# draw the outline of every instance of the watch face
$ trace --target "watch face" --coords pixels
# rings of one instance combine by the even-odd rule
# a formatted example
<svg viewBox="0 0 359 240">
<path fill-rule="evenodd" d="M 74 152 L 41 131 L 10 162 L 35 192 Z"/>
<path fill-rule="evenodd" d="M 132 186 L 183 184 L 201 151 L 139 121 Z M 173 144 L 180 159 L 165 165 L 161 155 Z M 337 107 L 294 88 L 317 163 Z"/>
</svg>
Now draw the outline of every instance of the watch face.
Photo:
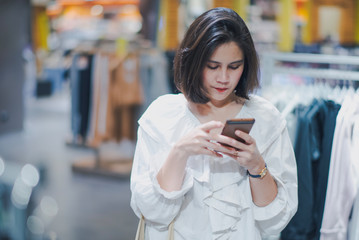
<svg viewBox="0 0 359 240">
<path fill-rule="evenodd" d="M 264 168 L 260 174 L 261 178 L 263 178 L 267 173 L 267 168 Z"/>
<path fill-rule="evenodd" d="M 264 178 L 264 177 L 267 173 L 268 171 L 266 163 L 265 166 L 262 170 L 258 175 L 254 175 L 250 174 L 248 170 L 247 169 L 247 173 L 250 177 L 255 178 Z"/>
</svg>

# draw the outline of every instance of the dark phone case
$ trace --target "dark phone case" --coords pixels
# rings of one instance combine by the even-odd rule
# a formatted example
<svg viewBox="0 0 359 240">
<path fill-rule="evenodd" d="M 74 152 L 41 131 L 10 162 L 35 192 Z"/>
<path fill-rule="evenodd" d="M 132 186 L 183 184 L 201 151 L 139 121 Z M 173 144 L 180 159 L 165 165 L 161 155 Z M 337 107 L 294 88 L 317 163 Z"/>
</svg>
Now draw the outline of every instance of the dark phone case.
<svg viewBox="0 0 359 240">
<path fill-rule="evenodd" d="M 222 131 L 222 135 L 224 135 L 235 139 L 241 142 L 244 142 L 244 140 L 235 135 L 235 131 L 238 130 L 245 131 L 243 132 L 249 133 L 256 119 L 250 118 L 246 119 L 233 119 L 227 120 L 225 126 Z M 226 146 L 228 145 L 224 144 L 222 145 L 226 145 Z"/>
</svg>

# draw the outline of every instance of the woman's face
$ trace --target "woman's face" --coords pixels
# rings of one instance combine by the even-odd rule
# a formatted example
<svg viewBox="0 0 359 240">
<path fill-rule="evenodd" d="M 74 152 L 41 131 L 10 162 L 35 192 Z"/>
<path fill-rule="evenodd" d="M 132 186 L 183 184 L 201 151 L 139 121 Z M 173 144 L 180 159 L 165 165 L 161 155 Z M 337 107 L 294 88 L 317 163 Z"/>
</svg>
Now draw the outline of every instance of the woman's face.
<svg viewBox="0 0 359 240">
<path fill-rule="evenodd" d="M 221 45 L 215 50 L 213 54 L 209 59 L 204 68 L 203 73 L 203 85 L 207 92 L 211 102 L 215 104 L 225 104 L 233 100 L 234 90 L 238 83 L 243 72 L 244 68 L 244 60 L 243 51 L 239 48 L 235 42 L 230 42 Z"/>
</svg>

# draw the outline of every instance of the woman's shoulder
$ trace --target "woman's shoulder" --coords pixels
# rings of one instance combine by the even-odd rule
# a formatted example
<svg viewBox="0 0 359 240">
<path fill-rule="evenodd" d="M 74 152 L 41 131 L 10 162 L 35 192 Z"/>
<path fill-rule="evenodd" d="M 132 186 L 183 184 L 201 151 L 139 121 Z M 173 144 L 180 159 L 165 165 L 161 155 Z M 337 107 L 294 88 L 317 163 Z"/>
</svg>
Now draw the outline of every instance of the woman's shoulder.
<svg viewBox="0 0 359 240">
<path fill-rule="evenodd" d="M 264 98 L 257 95 L 251 95 L 248 101 L 246 101 L 246 110 L 249 117 L 255 118 L 255 123 L 250 134 L 256 139 L 260 152 L 263 152 L 281 133 L 286 126 L 286 120 L 277 109 L 274 105 Z"/>
<path fill-rule="evenodd" d="M 143 130 L 150 134 L 154 138 L 169 138 L 175 130 L 179 128 L 183 129 L 186 128 L 186 123 L 188 123 L 188 115 L 186 109 L 187 105 L 187 101 L 183 95 L 184 94 L 167 94 L 157 98 L 157 99 L 152 102 L 145 112 L 138 121 Z"/>
<path fill-rule="evenodd" d="M 174 114 L 178 114 L 181 110 L 183 110 L 186 105 L 186 100 L 183 94 L 166 94 L 159 97 L 152 102 L 144 113 L 141 118 L 148 118 L 169 117 Z"/>
<path fill-rule="evenodd" d="M 268 114 L 273 116 L 274 117 L 281 117 L 281 113 L 278 110 L 271 102 L 264 98 L 258 95 L 250 95 L 250 97 L 248 101 L 246 103 L 247 107 L 252 111 L 256 111 L 262 113 Z"/>
<path fill-rule="evenodd" d="M 151 105 L 166 104 L 180 104 L 185 102 L 185 98 L 183 94 L 181 93 L 177 93 L 179 94 L 165 94 L 160 96 L 151 103 Z"/>
</svg>

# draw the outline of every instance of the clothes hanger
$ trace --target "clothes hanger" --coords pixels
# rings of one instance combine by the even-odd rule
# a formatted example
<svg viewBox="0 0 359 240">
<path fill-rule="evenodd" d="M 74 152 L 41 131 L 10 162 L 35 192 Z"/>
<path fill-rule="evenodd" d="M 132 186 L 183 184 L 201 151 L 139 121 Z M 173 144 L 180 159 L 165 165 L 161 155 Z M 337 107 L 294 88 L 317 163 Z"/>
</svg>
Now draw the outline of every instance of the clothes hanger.
<svg viewBox="0 0 359 240">
<path fill-rule="evenodd" d="M 355 92 L 353 81 L 349 80 L 345 80 L 346 84 L 345 92 L 343 93 L 341 94 L 343 94 L 343 98 L 345 98 L 346 94 L 347 95 L 353 96 L 355 93 Z"/>
<path fill-rule="evenodd" d="M 301 100 L 300 96 L 297 92 L 291 99 L 287 105 L 285 107 L 282 112 L 282 115 L 285 119 L 295 108 L 295 107 L 299 105 Z"/>
</svg>

